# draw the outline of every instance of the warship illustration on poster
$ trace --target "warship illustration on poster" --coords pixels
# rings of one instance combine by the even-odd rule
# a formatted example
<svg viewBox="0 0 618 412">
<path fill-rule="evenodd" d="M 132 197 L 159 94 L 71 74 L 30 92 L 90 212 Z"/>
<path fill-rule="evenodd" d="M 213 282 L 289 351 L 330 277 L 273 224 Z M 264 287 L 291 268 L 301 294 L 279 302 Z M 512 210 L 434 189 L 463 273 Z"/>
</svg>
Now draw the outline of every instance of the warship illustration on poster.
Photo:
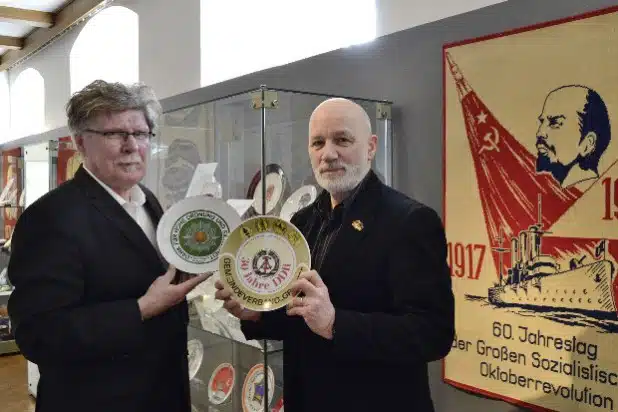
<svg viewBox="0 0 618 412">
<path fill-rule="evenodd" d="M 616 318 L 618 312 L 616 291 L 618 287 L 615 264 L 606 257 L 608 241 L 604 239 L 595 246 L 593 262 L 587 254 L 571 258 L 566 265 L 562 265 L 552 256 L 543 253 L 543 237 L 545 233 L 540 222 L 511 238 L 510 248 L 497 247 L 493 250 L 500 254 L 499 272 L 499 281 L 488 289 L 488 301 L 495 306 L 519 306 L 542 312 L 561 310 L 579 312 L 593 317 Z M 503 270 L 503 253 L 510 253 L 510 266 L 505 274 Z M 539 216 L 542 202 L 539 198 Z"/>
</svg>

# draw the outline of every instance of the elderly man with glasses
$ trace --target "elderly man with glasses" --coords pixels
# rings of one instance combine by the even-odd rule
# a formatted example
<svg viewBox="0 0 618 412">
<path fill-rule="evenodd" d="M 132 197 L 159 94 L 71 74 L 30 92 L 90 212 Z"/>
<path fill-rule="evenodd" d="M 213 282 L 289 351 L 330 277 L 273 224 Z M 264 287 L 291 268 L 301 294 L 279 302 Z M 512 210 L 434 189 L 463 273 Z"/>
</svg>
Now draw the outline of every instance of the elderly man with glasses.
<svg viewBox="0 0 618 412">
<path fill-rule="evenodd" d="M 185 295 L 208 276 L 202 275 L 178 284 L 175 269 L 161 259 L 156 246 L 155 229 L 163 211 L 154 194 L 140 183 L 146 172 L 146 160 L 160 111 L 160 106 L 152 90 L 144 85 L 126 85 L 96 81 L 72 96 L 67 105 L 68 124 L 83 161 L 74 178 L 43 196 L 25 210 L 17 223 L 12 240 L 12 254 L 8 268 L 9 278 L 15 288 L 8 305 L 17 344 L 25 357 L 39 366 L 40 378 L 37 393 L 37 411 L 90 412 L 151 412 L 190 411 L 187 350 L 188 311 Z"/>
</svg>

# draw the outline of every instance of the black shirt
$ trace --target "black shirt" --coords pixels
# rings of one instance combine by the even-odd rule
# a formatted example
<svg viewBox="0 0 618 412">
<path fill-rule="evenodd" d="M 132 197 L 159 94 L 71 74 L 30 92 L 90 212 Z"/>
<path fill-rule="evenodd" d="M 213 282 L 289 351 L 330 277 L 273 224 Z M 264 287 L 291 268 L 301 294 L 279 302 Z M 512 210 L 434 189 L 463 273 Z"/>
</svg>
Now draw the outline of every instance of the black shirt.
<svg viewBox="0 0 618 412">
<path fill-rule="evenodd" d="M 337 237 L 346 213 L 350 208 L 357 194 L 362 188 L 367 180 L 368 173 L 363 179 L 352 191 L 349 196 L 332 209 L 330 194 L 325 190 L 322 191 L 312 206 L 315 219 L 312 219 L 312 223 L 306 233 L 306 238 L 310 248 L 312 260 L 312 268 L 319 273 L 324 260 L 332 243 Z"/>
</svg>

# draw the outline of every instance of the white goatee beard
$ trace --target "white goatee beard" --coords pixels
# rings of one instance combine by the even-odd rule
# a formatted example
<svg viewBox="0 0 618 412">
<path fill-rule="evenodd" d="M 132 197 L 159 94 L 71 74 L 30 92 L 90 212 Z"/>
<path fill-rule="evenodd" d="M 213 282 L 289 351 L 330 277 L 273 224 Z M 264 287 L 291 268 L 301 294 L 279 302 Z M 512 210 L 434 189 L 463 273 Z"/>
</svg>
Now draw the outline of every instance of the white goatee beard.
<svg viewBox="0 0 618 412">
<path fill-rule="evenodd" d="M 344 175 L 340 177 L 328 178 L 320 174 L 319 169 L 314 169 L 314 173 L 317 183 L 328 192 L 332 195 L 334 195 L 348 192 L 354 189 L 362 180 L 370 169 L 370 165 L 360 165 L 338 164 L 330 167 L 343 167 L 345 171 Z"/>
</svg>

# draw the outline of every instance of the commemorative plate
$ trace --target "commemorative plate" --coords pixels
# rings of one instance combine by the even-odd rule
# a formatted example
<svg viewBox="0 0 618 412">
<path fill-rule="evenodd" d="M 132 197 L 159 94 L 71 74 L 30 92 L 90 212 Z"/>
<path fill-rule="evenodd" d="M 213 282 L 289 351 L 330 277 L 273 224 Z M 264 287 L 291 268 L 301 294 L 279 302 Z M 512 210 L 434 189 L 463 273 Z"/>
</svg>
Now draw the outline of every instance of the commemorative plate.
<svg viewBox="0 0 618 412">
<path fill-rule="evenodd" d="M 189 273 L 194 274 L 216 271 L 219 252 L 223 243 L 229 234 L 237 227 L 241 220 L 235 209 L 222 200 L 207 196 L 197 196 L 183 199 L 175 204 L 166 211 L 161 219 L 157 228 L 157 242 L 162 256 L 179 270 Z"/>
<path fill-rule="evenodd" d="M 217 405 L 221 404 L 227 400 L 233 390 L 235 379 L 235 368 L 229 363 L 222 363 L 215 368 L 210 378 L 208 386 L 208 393 L 209 401 L 214 404 Z"/>
<path fill-rule="evenodd" d="M 220 278 L 225 286 L 239 301 L 246 308 L 258 311 L 269 311 L 278 309 L 289 303 L 294 296 L 289 287 L 303 271 L 308 271 L 311 266 L 310 250 L 306 240 L 300 231 L 292 224 L 280 218 L 272 216 L 258 216 L 246 220 L 234 229 L 226 239 L 220 251 L 219 266 Z"/>
<path fill-rule="evenodd" d="M 270 164 L 265 167 L 266 176 L 265 179 L 265 196 L 266 200 L 264 210 L 263 207 L 263 201 L 261 171 L 258 171 L 254 176 L 248 189 L 247 197 L 254 200 L 251 211 L 251 215 L 262 214 L 263 209 L 266 215 L 274 211 L 281 204 L 287 188 L 287 180 L 282 168 L 276 164 Z"/>
<path fill-rule="evenodd" d="M 285 202 L 282 208 L 279 216 L 286 221 L 290 221 L 293 215 L 299 210 L 309 205 L 315 201 L 317 197 L 317 188 L 312 185 L 305 185 L 296 190 Z"/>
<path fill-rule="evenodd" d="M 264 410 L 264 396 L 266 396 L 266 381 L 264 364 L 260 363 L 253 366 L 248 372 L 243 384 L 242 393 L 242 404 L 243 412 L 260 412 Z M 268 372 L 268 399 L 271 400 L 273 396 L 275 387 L 275 378 L 272 370 L 269 365 L 267 368 Z"/>
<path fill-rule="evenodd" d="M 189 375 L 190 380 L 194 378 L 199 370 L 203 361 L 204 348 L 202 342 L 197 339 L 192 339 L 188 341 L 188 353 Z"/>
</svg>

